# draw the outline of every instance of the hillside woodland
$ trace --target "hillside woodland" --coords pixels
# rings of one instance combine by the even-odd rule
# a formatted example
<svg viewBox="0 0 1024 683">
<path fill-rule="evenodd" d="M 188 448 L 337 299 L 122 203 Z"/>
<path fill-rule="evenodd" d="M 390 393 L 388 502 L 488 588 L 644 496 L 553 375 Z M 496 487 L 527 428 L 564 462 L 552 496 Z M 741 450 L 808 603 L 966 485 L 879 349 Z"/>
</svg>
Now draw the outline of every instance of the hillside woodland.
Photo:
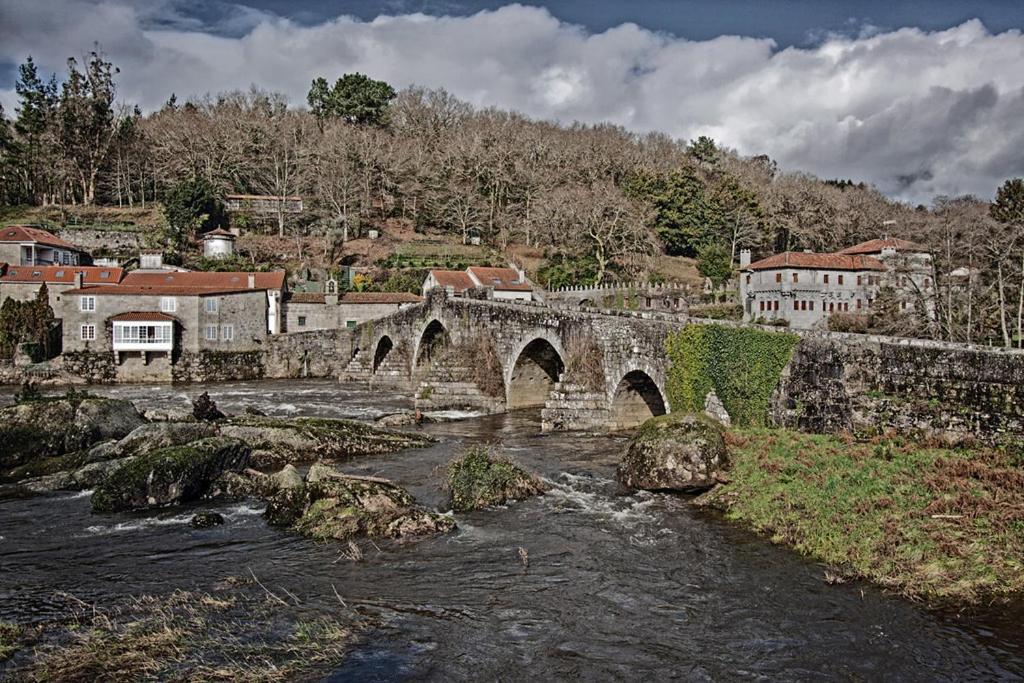
<svg viewBox="0 0 1024 683">
<path fill-rule="evenodd" d="M 464 244 L 476 241 L 500 253 L 527 253 L 537 256 L 535 277 L 548 286 L 672 277 L 658 268 L 665 255 L 696 257 L 703 273 L 718 281 L 726 280 L 744 247 L 756 257 L 784 250 L 829 251 L 883 234 L 917 241 L 933 252 L 938 298 L 935 320 L 914 318 L 880 304 L 881 315 L 849 324 L 879 331 L 1000 345 L 1020 345 L 1024 296 L 1024 181 L 1007 181 L 993 203 L 974 197 L 939 197 L 928 207 L 895 203 L 865 184 L 784 171 L 766 156 L 743 157 L 707 138 L 680 142 L 660 133 L 637 134 L 613 125 L 562 124 L 532 120 L 514 112 L 472 107 L 446 92 L 412 87 L 396 93 L 388 84 L 357 74 L 313 81 L 307 103 L 296 107 L 279 95 L 254 89 L 179 102 L 173 93 L 162 108 L 147 114 L 116 97 L 117 68 L 96 52 L 80 63 L 72 58 L 62 79 L 42 76 L 30 57 L 19 69 L 16 110 L 0 117 L 0 199 L 5 205 L 146 207 L 160 202 L 166 226 L 165 247 L 172 256 L 199 233 L 229 220 L 216 199 L 230 193 L 303 196 L 307 208 L 300 216 L 280 214 L 264 222 L 243 220 L 247 232 L 265 231 L 282 239 L 312 239 L 330 260 L 341 264 L 348 244 L 372 228 L 397 224 Z"/>
</svg>

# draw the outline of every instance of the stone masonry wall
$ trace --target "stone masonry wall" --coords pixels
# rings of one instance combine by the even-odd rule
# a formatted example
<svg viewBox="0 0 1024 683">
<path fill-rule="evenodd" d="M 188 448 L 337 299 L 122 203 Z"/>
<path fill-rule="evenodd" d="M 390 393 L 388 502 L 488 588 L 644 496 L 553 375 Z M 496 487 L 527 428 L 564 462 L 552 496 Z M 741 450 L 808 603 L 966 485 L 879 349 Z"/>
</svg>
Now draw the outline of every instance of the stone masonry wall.
<svg viewBox="0 0 1024 683">
<path fill-rule="evenodd" d="M 774 418 L 778 424 L 811 432 L 849 431 L 867 436 L 891 431 L 908 436 L 935 438 L 954 443 L 978 439 L 988 442 L 1019 441 L 1024 438 L 1024 353 L 973 349 L 969 347 L 854 335 L 808 336 L 801 340 L 776 392 Z"/>
<path fill-rule="evenodd" d="M 352 335 L 348 330 L 342 329 L 308 331 L 296 332 L 271 336 L 267 338 L 263 351 L 263 359 L 266 377 L 275 378 L 319 377 L 338 377 L 352 357 Z"/>
</svg>

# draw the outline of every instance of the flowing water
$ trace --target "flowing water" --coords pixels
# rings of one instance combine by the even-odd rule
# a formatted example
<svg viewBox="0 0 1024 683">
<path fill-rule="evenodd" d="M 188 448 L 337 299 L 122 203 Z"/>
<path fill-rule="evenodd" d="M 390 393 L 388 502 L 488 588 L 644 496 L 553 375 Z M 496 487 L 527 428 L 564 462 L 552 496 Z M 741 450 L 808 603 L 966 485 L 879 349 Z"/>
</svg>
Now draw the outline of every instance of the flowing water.
<svg viewBox="0 0 1024 683">
<path fill-rule="evenodd" d="M 1010 679 L 1024 677 L 1024 643 L 1019 606 L 966 616 L 927 610 L 864 584 L 825 585 L 822 567 L 669 495 L 623 493 L 612 480 L 624 438 L 539 433 L 539 415 L 528 412 L 423 426 L 441 441 L 430 448 L 346 462 L 343 471 L 393 478 L 429 506 L 443 500 L 436 469 L 467 443 L 491 443 L 553 483 L 550 493 L 506 508 L 456 516 L 458 532 L 403 545 L 365 546 L 362 562 L 344 560 L 335 545 L 318 545 L 265 525 L 258 503 L 207 505 L 155 515 L 91 515 L 85 493 L 0 502 L 0 620 L 33 621 L 56 617 L 66 604 L 55 593 L 64 590 L 87 602 L 105 604 L 127 594 L 209 589 L 219 579 L 252 571 L 269 589 L 290 591 L 312 615 L 336 612 L 339 598 L 378 624 L 327 680 L 462 679 L 792 679 L 915 680 Z M 136 401 L 141 408 L 183 407 L 204 388 L 229 413 L 251 404 L 270 414 L 369 418 L 410 406 L 407 398 L 323 381 L 271 381 L 187 387 L 112 387 L 99 392 Z M 228 519 L 223 527 L 195 531 L 186 524 L 196 509 L 216 509 Z"/>
</svg>

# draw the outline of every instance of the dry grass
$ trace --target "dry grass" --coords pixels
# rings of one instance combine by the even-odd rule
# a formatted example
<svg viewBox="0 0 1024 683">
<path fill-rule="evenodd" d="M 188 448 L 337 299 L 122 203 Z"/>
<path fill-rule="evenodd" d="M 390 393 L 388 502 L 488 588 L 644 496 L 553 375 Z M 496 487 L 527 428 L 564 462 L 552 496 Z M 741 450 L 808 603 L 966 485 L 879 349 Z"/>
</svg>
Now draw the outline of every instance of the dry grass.
<svg viewBox="0 0 1024 683">
<path fill-rule="evenodd" d="M 245 580 L 223 585 L 224 593 L 212 594 L 177 591 L 169 595 L 130 598 L 111 608 L 98 608 L 65 595 L 71 605 L 69 619 L 50 629 L 45 645 L 37 647 L 34 659 L 14 673 L 23 681 L 127 681 L 152 680 L 203 681 L 278 681 L 321 677 L 327 668 L 343 659 L 359 625 L 352 619 L 345 623 L 334 618 L 300 618 L 296 606 L 239 588 Z"/>
<path fill-rule="evenodd" d="M 577 335 L 573 335 L 567 342 L 566 356 L 565 375 L 570 382 L 578 384 L 590 391 L 598 391 L 603 387 L 604 381 L 603 352 L 593 338 Z"/>
<path fill-rule="evenodd" d="M 729 482 L 698 499 L 698 503 L 723 509 L 728 516 L 828 564 L 832 577 L 865 577 L 911 598 L 938 603 L 972 604 L 1004 598 L 1024 591 L 1024 473 L 1010 452 L 980 449 L 952 450 L 888 438 L 858 443 L 847 437 L 808 435 L 779 430 L 746 429 L 728 436 L 732 466 Z"/>
</svg>

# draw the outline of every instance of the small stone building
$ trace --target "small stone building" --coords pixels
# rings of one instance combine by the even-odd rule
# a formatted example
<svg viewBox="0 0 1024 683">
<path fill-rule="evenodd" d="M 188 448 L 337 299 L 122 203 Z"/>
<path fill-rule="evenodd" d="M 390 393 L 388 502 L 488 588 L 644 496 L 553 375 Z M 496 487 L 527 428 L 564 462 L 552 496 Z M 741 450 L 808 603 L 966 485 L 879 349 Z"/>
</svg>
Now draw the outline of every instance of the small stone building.
<svg viewBox="0 0 1024 683">
<path fill-rule="evenodd" d="M 407 307 L 422 302 L 422 297 L 410 293 L 360 292 L 348 292 L 340 296 L 335 289 L 326 293 L 303 292 L 289 294 L 285 302 L 286 322 L 286 332 L 298 332 L 329 329 L 350 329 L 364 322 L 385 317 Z"/>
<path fill-rule="evenodd" d="M 77 265 L 85 261 L 81 250 L 46 230 L 30 226 L 12 225 L 0 229 L 0 262 L 16 265 Z"/>
<path fill-rule="evenodd" d="M 105 286 L 118 284 L 124 277 L 124 269 L 93 266 L 9 266 L 0 263 L 0 303 L 9 298 L 22 301 L 34 299 L 42 285 L 46 283 L 50 305 L 56 310 L 57 297 L 65 291 L 83 286 Z"/>
<path fill-rule="evenodd" d="M 218 228 L 204 234 L 201 238 L 203 245 L 203 254 L 205 258 L 225 258 L 234 255 L 234 243 L 236 238 L 235 234 L 222 228 Z"/>
<path fill-rule="evenodd" d="M 422 289 L 423 296 L 433 289 L 445 289 L 450 296 L 468 296 L 472 290 L 484 292 L 488 298 L 510 301 L 531 301 L 535 299 L 533 286 L 526 277 L 522 270 L 515 268 L 499 268 L 472 266 L 463 271 L 439 270 L 431 270 L 424 282 Z"/>
</svg>

